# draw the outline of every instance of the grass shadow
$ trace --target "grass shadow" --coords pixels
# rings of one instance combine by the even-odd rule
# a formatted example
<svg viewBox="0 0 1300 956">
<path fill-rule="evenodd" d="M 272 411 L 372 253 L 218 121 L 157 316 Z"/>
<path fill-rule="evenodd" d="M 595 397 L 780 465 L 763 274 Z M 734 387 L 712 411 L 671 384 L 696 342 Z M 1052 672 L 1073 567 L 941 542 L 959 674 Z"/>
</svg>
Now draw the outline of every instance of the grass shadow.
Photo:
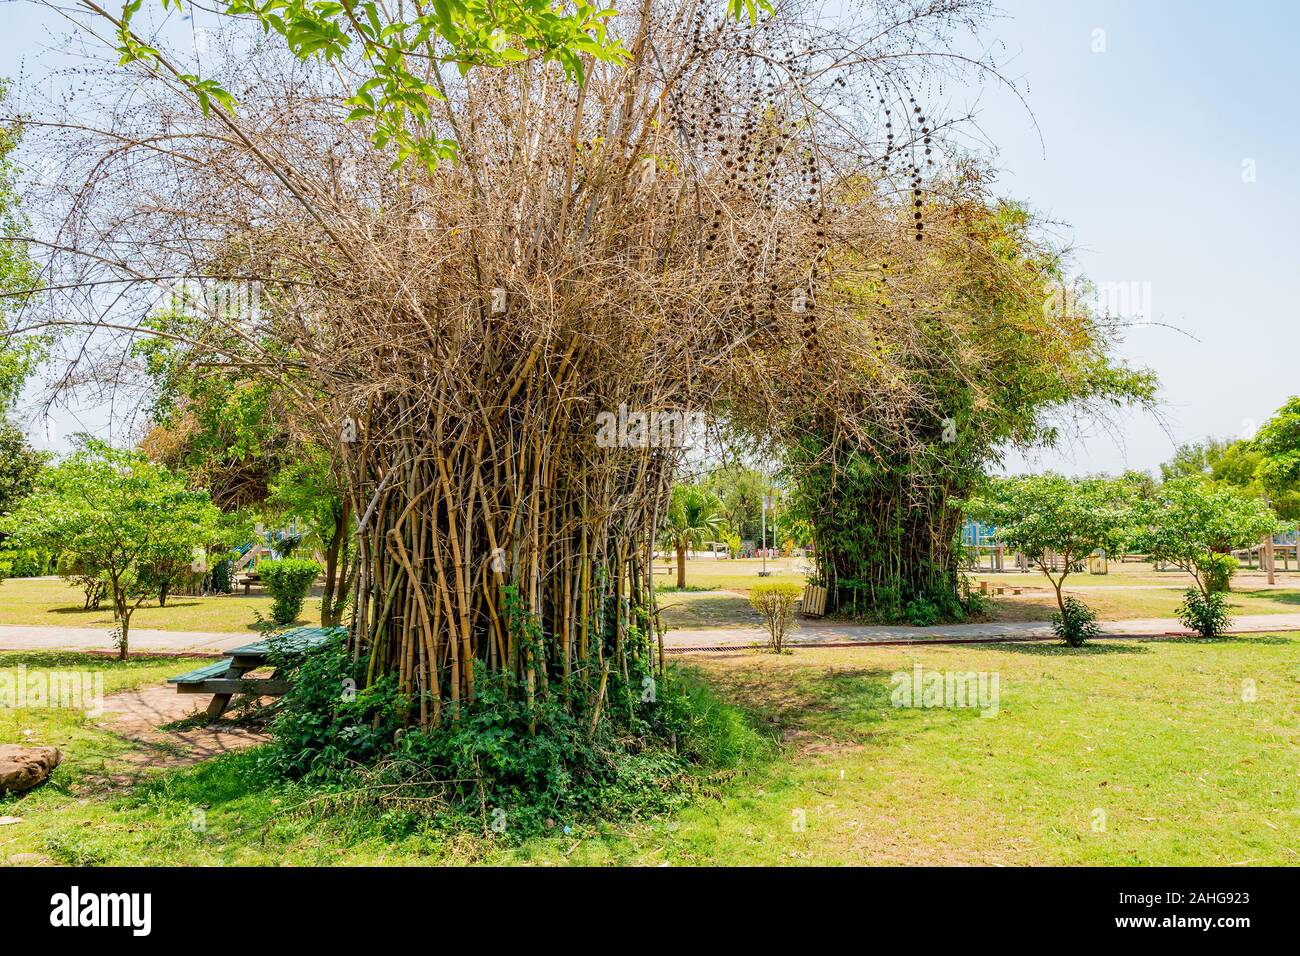
<svg viewBox="0 0 1300 956">
<path fill-rule="evenodd" d="M 1116 654 L 1143 654 L 1148 653 L 1147 649 L 1137 645 L 1120 645 L 1107 642 L 1103 640 L 1086 644 L 1081 647 L 1073 647 L 1060 643 L 1034 642 L 982 642 L 963 646 L 985 650 L 994 650 L 1040 657 L 1080 657 Z"/>
<path fill-rule="evenodd" d="M 1300 591 L 1257 590 L 1259 591 L 1251 591 L 1229 592 L 1241 596 L 1247 596 L 1262 600 L 1268 600 L 1278 604 L 1291 605 L 1300 605 Z"/>
<path fill-rule="evenodd" d="M 896 671 L 879 667 L 770 669 L 761 665 L 729 667 L 724 671 L 705 669 L 700 674 L 719 698 L 739 712 L 754 731 L 800 749 L 825 750 L 828 743 L 832 748 L 859 746 L 884 739 L 876 731 L 886 720 L 884 713 L 891 709 L 891 677 Z M 809 748 L 809 741 L 822 742 Z"/>
<path fill-rule="evenodd" d="M 78 651 L 0 651 L 0 668 L 24 666 L 45 669 L 80 669 L 93 668 L 125 670 L 164 664 L 176 664 L 177 655 L 143 655 L 133 654 L 125 661 L 119 660 L 114 654 Z"/>
</svg>

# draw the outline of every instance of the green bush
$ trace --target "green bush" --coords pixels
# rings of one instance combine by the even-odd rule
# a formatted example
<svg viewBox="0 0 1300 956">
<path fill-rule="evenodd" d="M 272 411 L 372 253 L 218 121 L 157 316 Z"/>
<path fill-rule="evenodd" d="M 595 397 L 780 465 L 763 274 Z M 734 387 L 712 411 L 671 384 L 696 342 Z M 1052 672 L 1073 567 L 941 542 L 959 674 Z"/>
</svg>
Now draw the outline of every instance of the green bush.
<svg viewBox="0 0 1300 956">
<path fill-rule="evenodd" d="M 1054 634 L 1071 647 L 1081 647 L 1089 640 L 1095 639 L 1100 633 L 1095 612 L 1084 603 L 1072 597 L 1065 597 L 1064 602 L 1064 613 L 1058 612 L 1053 614 L 1051 623 Z"/>
<path fill-rule="evenodd" d="M 1238 559 L 1230 554 L 1224 554 L 1214 553 L 1201 562 L 1200 569 L 1204 577 L 1207 590 L 1211 592 L 1219 592 L 1230 591 L 1230 579 L 1240 567 Z"/>
<path fill-rule="evenodd" d="M 354 661 L 348 652 L 340 629 L 338 640 L 301 654 L 284 653 L 272 638 L 271 663 L 289 682 L 289 689 L 278 703 L 278 713 L 270 728 L 275 743 L 267 755 L 268 766 L 293 779 L 313 773 L 324 776 L 357 762 L 372 762 L 393 744 L 393 736 L 400 723 L 393 678 L 389 677 L 364 690 L 366 659 Z"/>
<path fill-rule="evenodd" d="M 311 587 L 321 572 L 321 567 L 313 560 L 286 558 L 284 559 L 263 561 L 257 567 L 257 573 L 274 600 L 271 619 L 276 625 L 285 626 L 296 621 Z"/>
<path fill-rule="evenodd" d="M 55 556 L 48 552 L 30 549 L 8 549 L 0 550 L 0 577 L 26 578 L 43 576 L 54 572 L 53 564 Z"/>
<path fill-rule="evenodd" d="M 1198 589 L 1190 588 L 1185 591 L 1183 600 L 1178 607 L 1179 620 L 1183 625 L 1204 637 L 1215 637 L 1227 630 L 1231 622 L 1225 597 L 1219 591 L 1212 591 L 1207 595 L 1203 595 Z"/>
<path fill-rule="evenodd" d="M 933 626 L 942 622 L 944 615 L 940 608 L 922 595 L 909 601 L 905 609 L 905 616 L 909 624 L 920 627 Z"/>
<path fill-rule="evenodd" d="M 213 566 L 210 575 L 211 590 L 216 593 L 225 594 L 233 593 L 232 563 L 229 559 L 220 561 Z"/>
</svg>

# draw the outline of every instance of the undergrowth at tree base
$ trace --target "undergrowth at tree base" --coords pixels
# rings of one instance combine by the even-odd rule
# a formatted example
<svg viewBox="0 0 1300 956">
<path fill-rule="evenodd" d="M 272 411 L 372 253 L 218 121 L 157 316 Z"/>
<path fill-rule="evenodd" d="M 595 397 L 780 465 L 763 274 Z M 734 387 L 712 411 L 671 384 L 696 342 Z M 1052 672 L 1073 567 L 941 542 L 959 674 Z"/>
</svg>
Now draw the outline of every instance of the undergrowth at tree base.
<svg viewBox="0 0 1300 956">
<path fill-rule="evenodd" d="M 259 770 L 279 778 L 300 781 L 312 794 L 293 812 L 378 814 L 393 837 L 418 828 L 476 831 L 511 843 L 585 821 L 626 819 L 666 813 L 716 789 L 738 768 L 775 751 L 775 743 L 752 729 L 738 711 L 717 701 L 705 685 L 687 671 L 671 667 L 663 678 L 629 669 L 627 680 L 611 671 L 603 712 L 593 724 L 592 714 L 579 711 L 575 701 L 591 698 L 554 682 L 530 704 L 519 686 L 484 671 L 476 674 L 474 702 L 461 707 L 458 721 L 445 708 L 441 725 L 421 728 L 390 676 L 362 690 L 365 661 L 354 661 L 341 646 L 314 649 L 291 664 L 290 687 L 271 726 L 273 741 L 260 755 Z M 579 671 L 570 681 L 587 678 Z"/>
</svg>

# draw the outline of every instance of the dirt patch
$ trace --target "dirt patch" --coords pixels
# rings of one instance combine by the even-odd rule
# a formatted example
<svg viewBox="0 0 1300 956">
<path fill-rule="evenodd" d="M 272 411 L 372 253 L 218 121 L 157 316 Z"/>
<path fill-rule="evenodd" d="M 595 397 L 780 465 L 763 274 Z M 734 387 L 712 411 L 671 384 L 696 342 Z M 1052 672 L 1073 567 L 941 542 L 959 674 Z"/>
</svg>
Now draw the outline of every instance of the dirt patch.
<svg viewBox="0 0 1300 956">
<path fill-rule="evenodd" d="M 207 708 L 208 696 L 178 694 L 173 686 L 160 683 L 113 695 L 105 699 L 104 712 L 100 720 L 104 728 L 138 744 L 138 748 L 121 758 L 127 766 L 169 769 L 189 765 L 269 740 L 264 732 L 224 721 L 204 726 L 188 726 L 180 729 L 162 730 L 163 726 L 187 719 Z"/>
<path fill-rule="evenodd" d="M 808 758 L 836 756 L 861 749 L 863 745 L 856 741 L 840 739 L 816 733 L 807 729 L 793 728 L 781 732 L 781 743 L 797 758 Z"/>
</svg>

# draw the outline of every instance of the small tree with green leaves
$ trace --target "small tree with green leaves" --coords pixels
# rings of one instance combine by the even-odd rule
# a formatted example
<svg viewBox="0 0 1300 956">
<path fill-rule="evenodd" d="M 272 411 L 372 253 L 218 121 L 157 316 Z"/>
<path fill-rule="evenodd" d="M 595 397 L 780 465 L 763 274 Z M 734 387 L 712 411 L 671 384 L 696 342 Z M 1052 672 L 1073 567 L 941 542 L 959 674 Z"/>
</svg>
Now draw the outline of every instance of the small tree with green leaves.
<svg viewBox="0 0 1300 956">
<path fill-rule="evenodd" d="M 1066 620 L 1071 616 L 1062 593 L 1063 583 L 1077 563 L 1098 549 L 1116 552 L 1124 541 L 1131 519 L 1128 488 L 1124 484 L 1104 479 L 1071 479 L 1055 474 L 991 480 L 982 495 L 962 503 L 968 517 L 996 526 L 998 540 L 1022 554 L 1045 574 L 1054 587 L 1060 615 Z"/>
<path fill-rule="evenodd" d="M 1266 502 L 1239 489 L 1192 476 L 1165 481 L 1154 497 L 1139 503 L 1135 511 L 1134 546 L 1155 561 L 1171 563 L 1190 574 L 1202 595 L 1228 589 L 1229 579 L 1237 564 L 1231 550 L 1254 544 L 1277 529 L 1277 517 Z"/>
<path fill-rule="evenodd" d="M 101 442 L 86 439 L 78 452 L 43 473 L 34 492 L 2 524 L 20 546 L 56 548 L 85 574 L 102 573 L 113 604 L 120 658 L 127 658 L 130 618 L 143 601 L 155 594 L 158 570 L 192 562 L 197 548 L 205 549 L 218 536 L 221 514 L 205 492 L 188 489 L 185 479 L 137 453 L 115 449 Z"/>
<path fill-rule="evenodd" d="M 700 547 L 707 536 L 711 538 L 717 535 L 723 521 L 719 501 L 713 493 L 698 485 L 678 485 L 673 487 L 665 520 L 661 529 L 661 537 L 665 544 L 675 550 L 677 562 L 677 588 L 682 589 L 686 588 L 685 563 L 687 548 Z"/>
</svg>

